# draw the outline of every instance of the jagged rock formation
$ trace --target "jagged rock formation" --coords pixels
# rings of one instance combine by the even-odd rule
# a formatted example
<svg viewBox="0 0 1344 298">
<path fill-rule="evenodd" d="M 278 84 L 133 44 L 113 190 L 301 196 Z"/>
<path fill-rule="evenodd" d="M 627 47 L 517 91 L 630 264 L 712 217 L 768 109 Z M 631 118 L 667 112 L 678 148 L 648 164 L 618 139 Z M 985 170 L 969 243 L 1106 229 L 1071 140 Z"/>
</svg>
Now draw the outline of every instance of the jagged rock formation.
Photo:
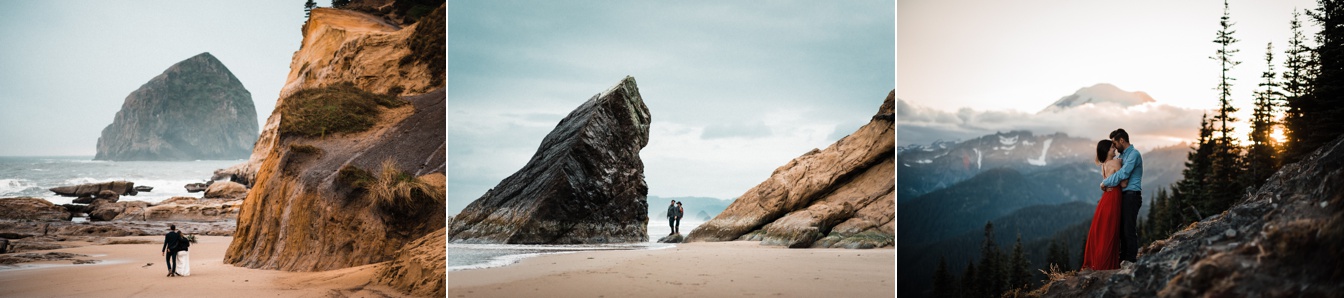
<svg viewBox="0 0 1344 298">
<path fill-rule="evenodd" d="M 446 20 L 444 5 L 440 6 L 416 24 L 402 28 L 379 17 L 356 11 L 325 8 L 312 9 L 309 19 L 302 28 L 303 34 L 301 49 L 294 53 L 286 83 L 279 94 L 276 106 L 280 107 L 288 96 L 300 90 L 349 83 L 363 90 L 375 93 L 389 93 L 414 96 L 443 88 L 443 61 L 424 62 L 413 58 L 435 50 L 416 46 L 423 43 L 439 45 L 438 52 L 443 52 L 442 45 L 446 37 L 442 31 L 434 32 L 434 28 L 443 27 Z M 231 178 L 232 181 L 251 186 L 263 161 L 278 142 L 277 130 L 282 119 L 281 113 L 271 113 L 247 162 L 216 171 L 214 179 Z"/>
<path fill-rule="evenodd" d="M 221 181 L 210 184 L 204 191 L 203 198 L 242 199 L 246 197 L 247 190 L 244 185 L 235 182 L 227 181 Z"/>
<path fill-rule="evenodd" d="M 894 238 L 894 159 L 895 155 L 894 122 L 885 117 L 894 113 L 894 89 L 870 121 L 854 133 L 841 139 L 824 150 L 813 150 L 776 169 L 769 179 L 749 190 L 713 219 L 698 227 L 688 235 L 686 242 L 706 241 L 759 240 L 762 244 L 794 247 L 827 247 L 870 248 L 891 245 Z"/>
<path fill-rule="evenodd" d="M 446 293 L 446 253 L 444 246 L 446 238 L 445 229 L 441 229 L 429 234 L 407 245 L 398 251 L 396 259 L 381 267 L 374 277 L 374 283 L 383 284 L 415 296 L 432 297 L 444 297 Z"/>
<path fill-rule="evenodd" d="M 18 198 L 6 198 L 0 199 L 0 219 L 24 220 L 47 221 L 68 221 L 73 216 L 63 207 L 42 199 L 27 197 L 20 197 Z"/>
<path fill-rule="evenodd" d="M 112 123 L 105 128 L 98 140 L 95 160 L 171 160 L 238 159 L 247 157 L 258 135 L 257 116 L 250 94 L 236 77 L 218 60 L 208 53 L 203 53 L 173 65 L 128 95 Z"/>
<path fill-rule="evenodd" d="M 638 242 L 648 241 L 647 186 L 643 178 L 643 164 L 638 152 L 648 143 L 650 114 L 641 97 L 633 77 L 627 77 L 612 88 L 591 98 L 568 115 L 543 140 L 538 150 L 525 166 L 466 207 L 455 218 L 447 233 L 448 242 L 475 243 L 560 244 Z"/>
<path fill-rule="evenodd" d="M 72 197 L 91 198 L 98 195 L 103 191 L 110 191 L 117 195 L 134 195 L 138 193 L 133 182 L 123 181 L 113 181 L 109 182 L 92 183 L 69 186 L 61 186 L 48 189 L 59 196 Z"/>
<path fill-rule="evenodd" d="M 1344 292 L 1344 226 L 1344 137 L 1325 145 L 1298 163 L 1286 165 L 1257 190 L 1248 194 L 1227 211 L 1191 225 L 1166 239 L 1157 241 L 1142 249 L 1136 265 L 1118 270 L 1086 271 L 1051 283 L 1030 293 L 1031 296 L 1060 297 L 1184 297 L 1201 296 L 1224 297 L 1329 297 Z"/>
<path fill-rule="evenodd" d="M 364 131 L 321 137 L 307 137 L 299 135 L 281 135 L 276 146 L 272 146 L 242 206 L 235 237 L 226 254 L 225 262 L 245 267 L 294 271 L 328 270 L 388 261 L 406 244 L 444 227 L 445 113 L 445 92 L 441 89 L 430 93 L 404 98 L 410 103 L 396 108 L 382 108 L 374 127 Z M 392 194 L 405 189 L 405 195 L 384 195 L 380 188 Z"/>
</svg>

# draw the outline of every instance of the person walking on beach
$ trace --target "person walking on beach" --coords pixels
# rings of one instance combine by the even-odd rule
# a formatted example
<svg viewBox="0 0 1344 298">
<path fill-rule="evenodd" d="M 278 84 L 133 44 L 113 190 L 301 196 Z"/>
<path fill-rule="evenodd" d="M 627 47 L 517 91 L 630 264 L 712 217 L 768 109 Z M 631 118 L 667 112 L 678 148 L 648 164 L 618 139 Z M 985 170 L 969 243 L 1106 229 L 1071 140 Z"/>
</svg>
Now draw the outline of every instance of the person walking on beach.
<svg viewBox="0 0 1344 298">
<path fill-rule="evenodd" d="M 169 225 L 170 231 L 165 236 L 164 244 L 161 250 L 161 255 L 166 257 L 165 261 L 169 272 L 167 277 L 180 276 L 176 271 L 178 249 L 180 241 L 186 241 L 176 229 L 175 225 Z"/>
<path fill-rule="evenodd" d="M 672 200 L 669 205 L 667 212 L 668 221 L 672 232 L 668 235 L 674 235 L 678 233 L 677 228 L 678 224 L 678 220 L 680 219 L 679 209 L 675 200 Z"/>
</svg>

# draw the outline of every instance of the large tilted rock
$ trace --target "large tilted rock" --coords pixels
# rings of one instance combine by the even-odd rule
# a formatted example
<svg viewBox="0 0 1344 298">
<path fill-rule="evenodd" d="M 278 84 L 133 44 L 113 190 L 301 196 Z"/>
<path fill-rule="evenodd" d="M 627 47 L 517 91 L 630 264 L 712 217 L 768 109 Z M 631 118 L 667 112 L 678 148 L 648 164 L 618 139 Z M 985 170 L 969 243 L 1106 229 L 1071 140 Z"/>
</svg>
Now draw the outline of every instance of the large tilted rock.
<svg viewBox="0 0 1344 298">
<path fill-rule="evenodd" d="M 404 97 L 410 104 L 381 111 L 373 128 L 366 131 L 320 137 L 305 137 L 298 135 L 281 135 L 261 166 L 254 183 L 242 205 L 234 238 L 225 255 L 224 262 L 243 267 L 292 271 L 313 271 L 337 269 L 392 260 L 405 245 L 430 233 L 444 228 L 445 191 L 445 91 L 441 89 L 423 95 Z M 413 183 L 428 188 L 409 191 L 410 197 L 383 198 L 375 189 L 384 183 Z"/>
<path fill-rule="evenodd" d="M 72 215 L 63 207 L 52 203 L 43 199 L 27 197 L 21 197 L 17 198 L 0 198 L 0 219 L 26 220 L 49 221 L 67 221 L 71 219 Z"/>
<path fill-rule="evenodd" d="M 203 53 L 173 65 L 127 96 L 120 110 L 98 139 L 95 160 L 172 160 L 239 159 L 248 157 L 258 134 L 257 115 L 250 94 L 236 77 L 218 60 L 208 53 Z"/>
<path fill-rule="evenodd" d="M 647 186 L 643 178 L 643 164 L 638 152 L 648 143 L 650 114 L 641 97 L 633 77 L 627 77 L 609 90 L 594 96 L 567 116 L 544 138 L 538 151 L 525 166 L 466 207 L 456 216 L 447 233 L 448 241 L 474 243 L 569 244 L 589 243 L 647 242 Z"/>
<path fill-rule="evenodd" d="M 1299 162 L 1285 166 L 1258 189 L 1242 198 L 1227 211 L 1191 225 L 1165 239 L 1156 241 L 1142 249 L 1134 266 L 1117 270 L 1085 271 L 1051 283 L 1032 292 L 1034 296 L 1061 297 L 1338 297 L 1344 290 L 1344 245 L 1344 136 L 1325 145 Z"/>
<path fill-rule="evenodd" d="M 894 112 L 894 90 L 886 99 L 869 123 L 823 150 L 813 150 L 776 169 L 770 178 L 749 190 L 713 219 L 699 226 L 688 235 L 687 242 L 703 241 L 758 240 L 763 244 L 793 247 L 825 247 L 870 248 L 891 245 L 894 235 L 894 126 L 891 116 Z"/>
</svg>

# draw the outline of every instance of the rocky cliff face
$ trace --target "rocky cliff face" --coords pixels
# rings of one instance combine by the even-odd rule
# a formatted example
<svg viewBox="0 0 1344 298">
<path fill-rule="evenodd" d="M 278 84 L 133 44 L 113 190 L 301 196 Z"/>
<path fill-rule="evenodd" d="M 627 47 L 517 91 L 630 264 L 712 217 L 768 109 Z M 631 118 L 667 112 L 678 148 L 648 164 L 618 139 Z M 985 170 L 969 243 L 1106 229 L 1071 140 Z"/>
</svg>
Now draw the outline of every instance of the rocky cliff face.
<svg viewBox="0 0 1344 298">
<path fill-rule="evenodd" d="M 276 107 L 281 106 L 288 96 L 299 90 L 350 83 L 364 91 L 405 95 L 418 95 L 443 88 L 443 58 L 428 62 L 416 58 L 435 51 L 442 52 L 445 36 L 442 30 L 433 29 L 443 27 L 446 20 L 444 5 L 440 6 L 419 22 L 403 28 L 387 22 L 383 18 L 350 10 L 319 8 L 312 10 L 309 20 L 302 28 L 303 34 L 302 46 L 293 56 L 287 80 L 279 95 Z M 261 165 L 278 141 L 277 130 L 283 117 L 277 112 L 270 115 L 256 143 L 247 162 L 216 172 L 216 178 L 232 177 L 235 182 L 251 185 Z M 438 45 L 437 49 L 423 44 Z"/>
<path fill-rule="evenodd" d="M 407 243 L 444 227 L 445 91 L 439 90 L 431 93 L 404 98 L 411 104 L 393 108 L 382 108 L 374 127 L 361 132 L 321 137 L 306 137 L 298 135 L 281 135 L 260 167 L 254 186 L 248 193 L 239 216 L 238 229 L 225 257 L 225 262 L 245 267 L 294 271 L 328 270 L 388 261 Z"/>
<path fill-rule="evenodd" d="M 638 153 L 648 143 L 650 115 L 638 91 L 634 78 L 627 77 L 606 92 L 594 96 L 563 119 L 544 139 L 538 151 L 525 166 L 469 205 L 455 217 L 447 232 L 448 241 L 474 243 L 564 244 L 591 243 L 647 242 L 647 186 L 643 178 L 643 165 Z"/>
<path fill-rule="evenodd" d="M 42 199 L 27 197 L 20 197 L 18 198 L 0 198 L 0 219 L 26 220 L 39 221 L 70 221 L 71 215 L 64 207 L 52 204 L 51 202 Z"/>
<path fill-rule="evenodd" d="M 1344 137 L 1322 147 L 1300 162 L 1285 166 L 1260 188 L 1244 197 L 1228 211 L 1193 224 L 1164 240 L 1159 240 L 1141 250 L 1136 264 L 1118 270 L 1086 271 L 1053 281 L 1029 294 L 1033 296 L 1058 297 L 1185 297 L 1200 296 L 1223 297 L 1332 297 L 1344 292 L 1344 226 Z"/>
<path fill-rule="evenodd" d="M 211 159 L 240 159 L 248 156 L 258 136 L 257 116 L 250 94 L 236 77 L 218 60 L 208 53 L 203 53 L 173 65 L 127 96 L 121 110 L 117 112 L 113 122 L 104 129 L 98 141 L 95 160 L 188 160 Z"/>
<path fill-rule="evenodd" d="M 396 259 L 381 267 L 374 278 L 375 283 L 386 285 L 417 296 L 430 297 L 444 297 L 446 293 L 446 272 L 445 229 L 441 228 L 437 231 L 429 234 L 407 245 L 398 252 Z"/>
<path fill-rule="evenodd" d="M 762 244 L 794 247 L 827 247 L 870 248 L 890 245 L 894 236 L 894 164 L 895 152 L 893 112 L 894 90 L 888 96 L 870 122 L 851 135 L 841 139 L 824 150 L 813 150 L 776 169 L 769 179 L 749 190 L 713 219 L 698 227 L 688 235 L 686 242 L 702 241 L 759 240 Z"/>
</svg>

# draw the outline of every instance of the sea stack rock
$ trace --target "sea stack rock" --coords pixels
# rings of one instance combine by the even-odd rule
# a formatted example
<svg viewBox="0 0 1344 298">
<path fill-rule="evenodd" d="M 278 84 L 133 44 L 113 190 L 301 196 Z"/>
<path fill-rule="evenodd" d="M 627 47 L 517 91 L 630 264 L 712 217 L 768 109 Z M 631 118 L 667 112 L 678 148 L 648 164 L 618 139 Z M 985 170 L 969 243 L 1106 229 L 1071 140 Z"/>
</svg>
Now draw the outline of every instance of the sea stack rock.
<svg viewBox="0 0 1344 298">
<path fill-rule="evenodd" d="M 538 151 L 523 168 L 505 179 L 455 216 L 447 232 L 447 241 L 462 243 L 570 244 L 637 242 L 647 241 L 648 209 L 646 199 L 648 189 L 643 177 L 643 165 L 638 152 L 648 144 L 650 115 L 641 97 L 633 77 L 627 77 L 614 87 L 593 97 L 566 116 L 543 140 Z"/>
<path fill-rule="evenodd" d="M 113 122 L 104 129 L 98 141 L 95 160 L 158 160 L 167 161 L 213 159 L 242 159 L 248 157 L 258 136 L 257 116 L 250 94 L 236 77 L 217 59 L 208 53 L 203 53 L 173 65 L 126 97 L 121 110 L 117 112 Z"/>
<path fill-rule="evenodd" d="M 894 238 L 894 160 L 895 156 L 894 123 L 889 116 L 894 114 L 894 93 L 893 89 L 869 123 L 823 150 L 813 150 L 776 169 L 770 178 L 749 190 L 713 219 L 696 228 L 687 237 L 686 242 L 706 241 L 755 240 L 767 245 L 787 246 L 793 248 L 819 247 L 870 248 L 892 245 Z"/>
</svg>

